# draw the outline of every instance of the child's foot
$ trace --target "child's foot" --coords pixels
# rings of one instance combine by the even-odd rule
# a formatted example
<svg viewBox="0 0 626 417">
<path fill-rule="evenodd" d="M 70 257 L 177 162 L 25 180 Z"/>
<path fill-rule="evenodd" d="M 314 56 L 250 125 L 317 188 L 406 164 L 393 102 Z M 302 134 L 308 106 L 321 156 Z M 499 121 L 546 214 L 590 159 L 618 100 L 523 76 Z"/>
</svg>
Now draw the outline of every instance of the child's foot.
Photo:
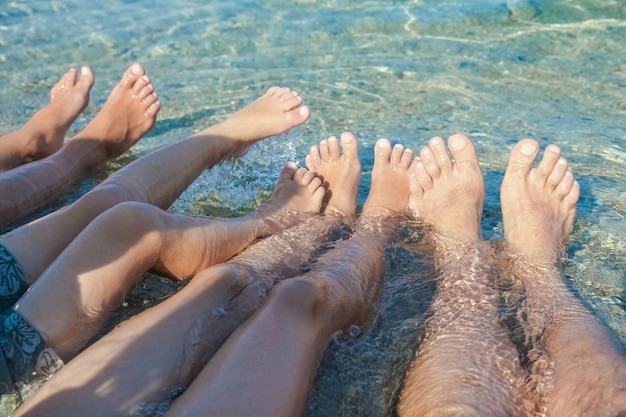
<svg viewBox="0 0 626 417">
<path fill-rule="evenodd" d="M 346 132 L 341 135 L 341 150 L 337 138 L 332 136 L 326 140 L 322 140 L 319 146 L 313 146 L 306 158 L 306 167 L 320 176 L 327 191 L 323 211 L 328 212 L 337 212 L 343 215 L 354 215 L 356 210 L 358 188 L 361 172 L 361 166 L 358 153 L 358 142 L 355 136 L 351 133 Z"/>
<path fill-rule="evenodd" d="M 275 87 L 270 88 L 265 94 L 249 105 L 232 115 L 223 122 L 213 126 L 201 133 L 205 133 L 231 139 L 234 147 L 234 156 L 241 156 L 255 143 L 266 138 L 284 133 L 295 127 L 304 123 L 310 118 L 310 109 L 306 106 L 302 106 L 303 99 L 294 91 L 290 91 L 288 87 Z"/>
<path fill-rule="evenodd" d="M 562 241 L 573 227 L 576 210 L 576 205 L 580 192 L 580 187 L 568 167 L 567 160 L 561 156 L 560 147 L 550 144 L 546 149 L 542 160 L 536 168 L 531 168 L 539 152 L 539 143 L 530 139 L 524 139 L 515 145 L 510 155 L 509 162 L 501 188 L 501 202 L 506 240 L 512 249 L 519 251 L 535 260 L 553 262 L 558 260 Z"/>
<path fill-rule="evenodd" d="M 381 215 L 406 211 L 409 199 L 409 175 L 413 162 L 413 150 L 405 149 L 403 145 L 397 144 L 392 148 L 391 142 L 387 139 L 378 139 L 374 150 L 375 156 L 370 190 L 363 208 L 362 215 Z"/>
<path fill-rule="evenodd" d="M 314 173 L 303 168 L 299 168 L 295 163 L 289 162 L 284 166 L 276 186 L 270 198 L 260 206 L 257 212 L 271 228 L 271 232 L 275 233 L 285 228 L 291 227 L 303 219 L 303 214 L 316 214 L 320 212 L 324 198 L 325 192 L 321 179 Z"/>
<path fill-rule="evenodd" d="M 151 80 L 145 73 L 145 69 L 140 64 L 136 63 L 129 67 L 118 84 L 112 91 L 104 106 L 93 120 L 73 139 L 84 139 L 101 141 L 108 158 L 119 156 L 133 145 L 153 127 L 156 121 L 156 116 L 160 108 L 160 103 Z"/>
<path fill-rule="evenodd" d="M 44 158 L 59 150 L 63 144 L 65 135 L 72 124 L 88 104 L 90 91 L 93 86 L 95 79 L 93 71 L 88 67 L 82 67 L 80 75 L 77 80 L 77 72 L 74 68 L 65 73 L 52 89 L 50 93 L 50 103 L 39 111 L 25 126 L 23 131 L 31 138 L 28 155 L 33 160 Z"/>
<path fill-rule="evenodd" d="M 433 224 L 436 231 L 443 236 L 465 241 L 478 241 L 481 237 L 480 223 L 484 198 L 484 184 L 474 145 L 465 135 L 457 134 L 448 138 L 448 145 L 452 158 L 448 155 L 444 141 L 438 137 L 431 139 L 428 147 L 423 148 L 420 153 L 420 159 L 414 165 L 410 178 L 410 195 L 409 207 L 418 216 Z"/>
</svg>

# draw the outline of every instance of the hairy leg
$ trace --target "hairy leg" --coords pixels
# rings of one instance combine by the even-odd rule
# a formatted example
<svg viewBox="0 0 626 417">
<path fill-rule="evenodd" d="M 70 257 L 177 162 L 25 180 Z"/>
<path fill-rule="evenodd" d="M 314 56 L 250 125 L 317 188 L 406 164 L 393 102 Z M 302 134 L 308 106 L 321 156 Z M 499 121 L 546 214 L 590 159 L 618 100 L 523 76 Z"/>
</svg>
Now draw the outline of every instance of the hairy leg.
<svg viewBox="0 0 626 417">
<path fill-rule="evenodd" d="M 338 216 L 312 218 L 252 246 L 231 261 L 207 269 L 196 275 L 186 287 L 174 296 L 123 324 L 73 359 L 20 408 L 16 415 L 81 415 L 88 404 L 92 416 L 128 416 L 139 404 L 147 407 L 170 401 L 177 387 L 189 385 L 206 363 L 238 326 L 248 319 L 264 300 L 268 291 L 276 282 L 294 276 L 326 235 L 330 226 L 336 225 Z M 355 179 L 343 178 L 330 186 L 341 196 L 343 190 L 351 194 L 358 184 L 358 174 Z M 348 140 L 347 148 L 356 155 L 356 144 Z M 104 395 L 97 394 L 106 386 L 114 387 Z M 318 195 L 320 204 L 324 196 Z"/>
<path fill-rule="evenodd" d="M 355 227 L 355 234 L 348 240 L 337 242 L 332 250 L 319 257 L 309 272 L 299 277 L 284 281 L 273 289 L 269 298 L 257 313 L 234 333 L 208 364 L 186 392 L 174 403 L 167 416 L 231 415 L 236 416 L 295 416 L 303 413 L 319 361 L 332 336 L 352 324 L 361 324 L 366 320 L 383 272 L 383 252 L 393 226 L 389 213 L 405 210 L 409 199 L 388 192 L 387 186 L 408 189 L 408 172 L 412 159 L 412 153 L 402 147 L 395 147 L 393 154 L 388 141 L 382 141 L 378 144 L 372 182 L 372 192 Z M 314 161 L 319 154 L 316 149 L 312 149 L 310 156 Z M 326 144 L 322 143 L 319 150 L 323 153 Z M 342 139 L 348 139 L 352 136 L 343 134 Z M 323 166 L 325 158 L 318 159 Z"/>
<path fill-rule="evenodd" d="M 481 241 L 480 223 L 484 194 L 484 184 L 474 147 L 468 138 L 462 135 L 454 135 L 448 141 L 448 147 L 453 159 L 448 155 L 444 141 L 440 138 L 433 138 L 421 152 L 411 177 L 410 207 L 421 217 L 434 227 L 435 258 L 441 274 L 426 325 L 425 340 L 419 348 L 414 362 L 406 377 L 398 406 L 399 416 L 497 416 L 518 415 L 516 407 L 517 389 L 521 388 L 523 377 L 516 350 L 508 336 L 508 332 L 499 322 L 500 293 L 493 285 L 494 265 L 487 243 Z"/>
<path fill-rule="evenodd" d="M 104 106 L 98 114 L 88 125 L 57 152 L 44 159 L 11 170 L 0 175 L 0 189 L 4 198 L 0 201 L 0 224 L 4 225 L 21 218 L 44 205 L 55 197 L 69 184 L 77 180 L 96 166 L 124 152 L 150 130 L 156 121 L 156 115 L 160 107 L 154 88 L 141 65 L 133 64 L 124 74 L 121 81 L 113 90 Z"/>
<path fill-rule="evenodd" d="M 580 189 L 558 147 L 549 144 L 537 168 L 532 167 L 540 150 L 537 141 L 526 139 L 521 141 L 513 148 L 502 186 L 501 195 L 505 234 L 509 246 L 511 258 L 510 272 L 521 281 L 526 293 L 519 316 L 521 325 L 530 348 L 531 376 L 528 386 L 528 397 L 535 405 L 535 411 L 551 416 L 579 416 L 612 417 L 626 414 L 626 354 L 612 334 L 583 305 L 569 290 L 562 276 L 560 264 L 564 252 L 563 242 L 573 226 Z"/>
<path fill-rule="evenodd" d="M 306 106 L 302 106 L 302 97 L 286 88 L 272 87 L 265 94 L 254 102 L 222 122 L 180 141 L 149 153 L 113 174 L 110 178 L 69 206 L 0 237 L 0 244 L 4 245 L 18 261 L 28 283 L 34 282 L 44 270 L 78 234 L 97 216 L 120 202 L 133 201 L 145 202 L 164 209 L 169 207 L 175 200 L 203 171 L 228 158 L 242 154 L 251 145 L 270 136 L 280 134 L 307 121 L 310 113 Z"/>
<path fill-rule="evenodd" d="M 50 92 L 51 102 L 39 111 L 21 128 L 0 138 L 0 172 L 12 169 L 23 164 L 49 156 L 61 148 L 67 131 L 78 116 L 86 107 L 89 101 L 89 94 L 95 79 L 93 72 L 89 67 L 83 67 L 77 81 L 77 71 L 73 69 L 69 70 L 57 83 Z"/>
</svg>

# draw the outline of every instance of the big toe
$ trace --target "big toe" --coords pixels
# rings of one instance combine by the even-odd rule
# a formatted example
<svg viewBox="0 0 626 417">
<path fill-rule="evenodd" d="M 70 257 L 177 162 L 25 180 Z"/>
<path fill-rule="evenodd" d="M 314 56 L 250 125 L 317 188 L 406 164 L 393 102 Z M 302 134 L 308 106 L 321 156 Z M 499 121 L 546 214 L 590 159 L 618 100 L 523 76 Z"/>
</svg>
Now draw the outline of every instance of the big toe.
<svg viewBox="0 0 626 417">
<path fill-rule="evenodd" d="M 539 152 L 539 146 L 538 142 L 532 139 L 523 139 L 514 146 L 510 154 L 506 173 L 510 175 L 517 173 L 517 174 L 525 177 L 529 174 L 533 164 Z"/>
<path fill-rule="evenodd" d="M 308 106 L 304 105 L 291 110 L 286 113 L 289 119 L 288 123 L 292 126 L 298 126 L 306 122 L 310 117 L 310 110 Z"/>
<path fill-rule="evenodd" d="M 340 138 L 341 142 L 341 145 L 343 153 L 343 157 L 350 160 L 359 160 L 358 149 L 358 142 L 356 137 L 353 133 L 349 132 L 342 133 Z"/>
<path fill-rule="evenodd" d="M 93 70 L 87 66 L 83 66 L 81 69 L 80 76 L 77 85 L 84 89 L 88 91 L 93 87 L 95 80 L 95 76 Z"/>
<path fill-rule="evenodd" d="M 448 139 L 448 147 L 455 160 L 455 166 L 461 170 L 474 170 L 478 169 L 478 159 L 474 145 L 468 137 L 462 134 L 455 134 Z"/>
<path fill-rule="evenodd" d="M 390 160 L 392 152 L 392 146 L 390 141 L 385 138 L 381 138 L 376 142 L 374 150 L 375 157 L 374 160 L 374 165 L 383 164 L 388 164 Z"/>
<path fill-rule="evenodd" d="M 134 63 L 126 70 L 122 78 L 121 84 L 125 86 L 130 88 L 136 83 L 138 79 L 146 73 L 145 69 L 142 65 L 138 63 Z"/>
</svg>

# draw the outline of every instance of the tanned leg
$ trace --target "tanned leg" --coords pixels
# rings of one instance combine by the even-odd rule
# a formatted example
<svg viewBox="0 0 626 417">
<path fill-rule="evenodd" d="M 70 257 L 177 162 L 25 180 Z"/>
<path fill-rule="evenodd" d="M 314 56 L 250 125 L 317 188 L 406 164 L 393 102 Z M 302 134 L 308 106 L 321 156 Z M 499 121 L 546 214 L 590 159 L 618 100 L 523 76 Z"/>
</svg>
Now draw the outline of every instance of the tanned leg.
<svg viewBox="0 0 626 417">
<path fill-rule="evenodd" d="M 389 218 L 391 213 L 405 210 L 408 202 L 408 173 L 413 154 L 399 145 L 393 149 L 387 140 L 381 140 L 376 147 L 376 156 L 372 180 L 372 191 L 355 226 L 355 233 L 350 239 L 334 243 L 334 248 L 318 258 L 310 271 L 303 275 L 283 282 L 273 289 L 269 298 L 262 308 L 231 336 L 190 387 L 173 405 L 167 416 L 201 416 L 206 415 L 235 416 L 297 416 L 303 413 L 319 361 L 333 334 L 353 324 L 362 324 L 367 317 L 383 272 L 383 252 L 393 226 Z M 320 155 L 313 149 L 307 162 L 314 161 L 317 168 L 324 168 L 324 148 L 320 145 Z M 356 182 L 345 195 L 352 197 L 356 191 Z M 331 199 L 343 194 L 342 189 L 336 189 Z M 345 157 L 339 164 L 351 160 Z M 343 135 L 343 140 L 352 136 Z"/>
<path fill-rule="evenodd" d="M 89 67 L 82 67 L 79 79 L 76 69 L 69 70 L 57 83 L 50 92 L 50 103 L 39 111 L 21 128 L 0 138 L 0 172 L 8 170 L 32 161 L 44 158 L 59 150 L 63 143 L 65 135 L 73 122 L 86 107 L 89 101 L 89 94 L 95 79 L 93 72 Z"/>
<path fill-rule="evenodd" d="M 0 244 L 4 245 L 18 261 L 28 282 L 33 283 L 61 252 L 93 219 L 106 210 L 124 201 L 145 202 L 164 209 L 168 208 L 179 196 L 203 171 L 228 158 L 243 154 L 253 144 L 270 136 L 281 134 L 296 126 L 300 125 L 308 120 L 310 112 L 306 106 L 302 106 L 302 97 L 286 88 L 272 87 L 262 97 L 222 122 L 180 141 L 154 151 L 140 158 L 117 172 L 104 182 L 69 206 L 0 237 Z"/>
<path fill-rule="evenodd" d="M 124 74 L 121 81 L 113 90 L 104 106 L 95 118 L 79 133 L 58 151 L 46 158 L 11 170 L 0 175 L 0 191 L 3 197 L 0 203 L 0 224 L 4 225 L 21 218 L 49 202 L 71 183 L 82 177 L 96 166 L 126 151 L 152 128 L 156 120 L 156 115 L 160 107 L 154 88 L 141 65 L 133 64 Z"/>
<path fill-rule="evenodd" d="M 509 339 L 507 330 L 499 322 L 500 293 L 493 285 L 494 264 L 487 244 L 481 240 L 480 222 L 484 197 L 484 183 L 473 144 L 465 135 L 454 135 L 448 140 L 449 156 L 442 138 L 432 138 L 428 147 L 423 149 L 411 177 L 411 189 L 410 206 L 415 213 L 433 226 L 432 240 L 435 246 L 435 256 L 440 277 L 426 324 L 425 338 L 405 379 L 398 406 L 398 416 L 410 416 L 518 416 L 517 401 L 523 380 L 523 376 L 515 347 Z"/>
<path fill-rule="evenodd" d="M 561 263 L 564 252 L 564 240 L 573 227 L 580 188 L 559 148 L 555 145 L 549 145 L 536 169 L 533 164 L 539 152 L 538 142 L 530 139 L 521 140 L 513 149 L 502 186 L 501 195 L 505 234 L 511 257 L 511 273 L 520 280 L 525 290 L 525 298 L 519 311 L 520 323 L 530 344 L 531 376 L 528 386 L 528 399 L 535 404 L 535 411 L 551 417 L 570 416 L 616 417 L 626 415 L 626 359 L 624 351 L 613 336 L 567 287 L 561 272 Z"/>
<path fill-rule="evenodd" d="M 313 174 L 290 163 L 284 168 L 272 197 L 255 212 L 238 219 L 214 219 L 173 214 L 144 203 L 123 203 L 106 212 L 91 223 L 72 243 L 18 302 L 15 309 L 43 335 L 48 343 L 63 360 L 68 361 L 98 332 L 113 310 L 119 307 L 130 290 L 147 270 L 156 269 L 175 278 L 191 276 L 213 265 L 226 261 L 252 243 L 256 238 L 292 225 L 306 213 L 319 213 L 324 192 L 320 181 Z"/>
</svg>

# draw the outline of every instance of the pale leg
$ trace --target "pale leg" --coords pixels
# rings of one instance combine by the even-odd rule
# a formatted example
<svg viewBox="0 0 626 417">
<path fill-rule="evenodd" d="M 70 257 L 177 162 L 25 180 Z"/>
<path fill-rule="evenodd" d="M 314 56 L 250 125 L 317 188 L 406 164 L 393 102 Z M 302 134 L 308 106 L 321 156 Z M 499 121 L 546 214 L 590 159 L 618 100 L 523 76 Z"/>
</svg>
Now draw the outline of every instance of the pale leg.
<svg viewBox="0 0 626 417">
<path fill-rule="evenodd" d="M 560 263 L 564 252 L 563 241 L 573 226 L 580 189 L 558 147 L 554 145 L 548 145 L 541 161 L 536 168 L 532 167 L 540 148 L 535 140 L 524 139 L 513 148 L 501 190 L 505 234 L 510 250 L 511 260 L 510 273 L 523 283 L 525 294 L 518 316 L 528 344 L 531 376 L 528 386 L 528 400 L 534 403 L 536 411 L 552 417 L 573 416 L 613 417 L 626 415 L 626 357 L 624 351 L 615 338 L 600 322 L 568 289 L 561 272 Z"/>
<path fill-rule="evenodd" d="M 473 144 L 464 135 L 454 135 L 447 142 L 454 161 L 448 155 L 444 141 L 440 138 L 432 138 L 429 145 L 420 152 L 421 161 L 416 164 L 411 180 L 410 208 L 434 227 L 435 258 L 440 277 L 426 324 L 425 340 L 419 347 L 415 360 L 405 379 L 398 407 L 398 416 L 519 416 L 518 399 L 523 381 L 523 375 L 515 347 L 509 339 L 508 330 L 499 323 L 500 294 L 494 284 L 494 261 L 485 242 L 481 241 L 480 221 L 484 196 L 484 183 Z"/>
</svg>

